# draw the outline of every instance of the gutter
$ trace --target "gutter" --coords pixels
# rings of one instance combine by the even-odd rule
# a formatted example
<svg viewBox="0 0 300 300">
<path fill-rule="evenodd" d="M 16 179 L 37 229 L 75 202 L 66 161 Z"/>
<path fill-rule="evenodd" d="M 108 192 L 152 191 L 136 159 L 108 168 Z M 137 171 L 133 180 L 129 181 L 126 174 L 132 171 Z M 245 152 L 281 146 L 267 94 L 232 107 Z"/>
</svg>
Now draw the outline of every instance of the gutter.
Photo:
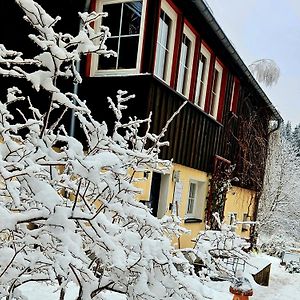
<svg viewBox="0 0 300 300">
<path fill-rule="evenodd" d="M 278 128 L 283 121 L 283 119 L 277 110 L 271 102 L 256 80 L 253 76 L 250 71 L 241 58 L 221 28 L 212 14 L 209 8 L 204 0 L 189 0 L 194 4 L 210 26 L 214 32 L 221 41 L 223 45 L 228 51 L 232 58 L 243 72 L 246 76 L 248 80 L 258 93 L 263 99 L 267 105 L 271 110 L 276 118 L 278 122 Z"/>
</svg>

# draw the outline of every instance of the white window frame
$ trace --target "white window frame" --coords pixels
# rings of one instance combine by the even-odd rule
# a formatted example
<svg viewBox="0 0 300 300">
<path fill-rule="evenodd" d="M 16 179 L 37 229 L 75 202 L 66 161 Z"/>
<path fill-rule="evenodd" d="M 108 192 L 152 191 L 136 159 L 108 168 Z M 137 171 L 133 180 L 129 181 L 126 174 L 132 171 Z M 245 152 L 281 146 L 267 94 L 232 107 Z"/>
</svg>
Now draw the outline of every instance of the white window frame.
<svg viewBox="0 0 300 300">
<path fill-rule="evenodd" d="M 197 77 L 196 84 L 195 92 L 194 103 L 201 108 L 204 110 L 207 91 L 207 87 L 209 74 L 211 55 L 210 52 L 202 43 L 200 51 L 200 55 L 198 65 Z M 206 62 L 207 66 L 203 73 L 203 72 L 202 68 L 200 74 L 200 67 L 201 66 L 200 61 L 202 55 L 206 58 Z M 201 79 L 202 79 L 202 73 L 203 75 L 203 82 Z M 200 91 L 200 87 L 201 89 L 201 94 Z"/>
<path fill-rule="evenodd" d="M 214 77 L 212 83 L 211 93 L 211 97 L 209 113 L 211 115 L 216 119 L 217 117 L 219 105 L 220 95 L 221 86 L 223 74 L 223 68 L 220 63 L 216 60 L 215 63 L 213 75 Z M 213 91 L 215 79 L 214 73 L 215 75 L 215 69 L 219 74 L 219 75 L 217 79 L 218 80 L 216 86 L 216 91 Z"/>
<path fill-rule="evenodd" d="M 180 78 L 181 74 L 184 78 L 184 71 L 182 74 L 181 69 L 182 65 L 184 70 L 184 67 L 181 61 L 182 43 L 181 44 L 180 58 L 179 61 L 177 83 L 176 88 L 177 92 L 178 92 L 188 98 L 189 98 L 189 96 L 191 81 L 193 65 L 195 49 L 196 37 L 195 35 L 189 27 L 185 24 L 184 23 L 183 34 L 190 40 L 191 44 L 191 48 L 189 54 L 187 58 L 187 68 L 186 81 L 185 83 L 184 81 L 182 86 L 183 90 L 181 90 L 181 85 L 180 87 L 179 83 L 182 78 Z"/>
<path fill-rule="evenodd" d="M 161 9 L 171 20 L 172 24 L 169 32 L 168 41 L 168 50 L 169 54 L 166 60 L 165 61 L 164 68 L 166 68 L 165 79 L 158 75 L 157 73 L 159 61 L 157 56 L 158 52 L 158 42 L 157 40 L 156 47 L 156 53 L 155 60 L 154 75 L 164 81 L 168 84 L 170 84 L 171 77 L 172 71 L 172 66 L 174 51 L 176 34 L 177 20 L 178 17 L 176 12 L 170 5 L 166 0 L 161 1 Z M 159 25 L 160 23 L 160 17 L 159 15 Z"/>
<path fill-rule="evenodd" d="M 119 75 L 126 74 L 137 74 L 140 72 L 141 62 L 141 57 L 143 42 L 145 19 L 146 4 L 148 0 L 142 0 L 143 3 L 142 7 L 142 11 L 140 27 L 139 39 L 137 55 L 137 60 L 135 68 L 125 69 L 116 69 L 102 70 L 98 69 L 99 54 L 92 54 L 91 68 L 90 73 L 91 76 L 114 75 L 121 74 Z M 103 12 L 103 6 L 109 4 L 113 4 L 131 2 L 135 0 L 96 0 L 96 12 Z M 101 23 L 101 21 L 99 18 L 95 23 L 95 28 L 99 30 Z"/>
<path fill-rule="evenodd" d="M 186 219 L 194 218 L 203 220 L 204 214 L 204 208 L 206 196 L 206 182 L 192 179 L 190 180 L 189 181 L 189 185 L 187 197 L 186 215 L 185 218 Z M 190 194 L 191 184 L 195 184 L 196 186 L 194 201 L 193 201 L 191 210 L 189 210 L 190 206 Z"/>
</svg>

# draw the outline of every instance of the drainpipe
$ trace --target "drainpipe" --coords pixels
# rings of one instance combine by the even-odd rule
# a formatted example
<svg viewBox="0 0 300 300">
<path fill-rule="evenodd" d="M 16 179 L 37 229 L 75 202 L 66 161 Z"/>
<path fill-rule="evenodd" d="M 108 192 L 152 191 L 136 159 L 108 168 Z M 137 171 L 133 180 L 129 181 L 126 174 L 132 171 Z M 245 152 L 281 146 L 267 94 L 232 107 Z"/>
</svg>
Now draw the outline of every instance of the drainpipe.
<svg viewBox="0 0 300 300">
<path fill-rule="evenodd" d="M 70 127 L 70 131 L 69 133 L 71 137 L 74 137 L 75 133 L 75 114 L 74 109 L 72 109 L 71 114 Z M 91 1 L 92 0 L 85 0 L 84 8 L 83 12 L 88 12 L 90 7 Z M 76 95 L 78 95 L 78 88 L 79 86 L 77 82 L 75 82 L 73 88 L 73 93 Z M 80 61 L 81 60 L 77 61 L 75 66 L 78 72 L 80 73 Z M 81 30 L 83 25 L 81 20 L 79 26 L 79 31 Z"/>
</svg>

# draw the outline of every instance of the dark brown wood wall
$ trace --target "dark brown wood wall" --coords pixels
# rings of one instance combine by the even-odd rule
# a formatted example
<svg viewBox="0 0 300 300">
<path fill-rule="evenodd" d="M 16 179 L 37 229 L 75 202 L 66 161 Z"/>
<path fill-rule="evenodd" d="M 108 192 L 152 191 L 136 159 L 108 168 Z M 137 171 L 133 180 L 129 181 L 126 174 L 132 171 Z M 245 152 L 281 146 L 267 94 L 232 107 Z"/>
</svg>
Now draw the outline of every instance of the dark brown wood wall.
<svg viewBox="0 0 300 300">
<path fill-rule="evenodd" d="M 221 142 L 221 133 L 224 127 L 216 121 L 190 102 L 188 102 L 170 125 L 169 129 L 166 135 L 166 139 L 170 142 L 170 146 L 162 151 L 163 158 L 173 159 L 174 162 L 205 171 L 210 171 L 212 162 L 212 156 L 218 153 Z M 153 111 L 153 132 L 158 133 L 171 116 L 180 106 L 186 99 L 157 79 L 152 78 L 151 91 L 151 99 L 149 99 L 149 109 Z"/>
</svg>

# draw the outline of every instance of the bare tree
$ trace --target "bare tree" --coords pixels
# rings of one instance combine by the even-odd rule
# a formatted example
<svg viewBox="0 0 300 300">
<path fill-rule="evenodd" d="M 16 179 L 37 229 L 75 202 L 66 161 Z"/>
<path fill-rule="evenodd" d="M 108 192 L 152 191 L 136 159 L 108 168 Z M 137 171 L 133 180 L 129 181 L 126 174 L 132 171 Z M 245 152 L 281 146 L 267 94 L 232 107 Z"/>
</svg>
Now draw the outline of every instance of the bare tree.
<svg viewBox="0 0 300 300">
<path fill-rule="evenodd" d="M 264 189 L 259 201 L 258 219 L 259 223 L 258 232 L 261 238 L 262 244 L 266 238 L 276 237 L 280 237 L 290 242 L 298 240 L 300 238 L 298 229 L 300 225 L 299 220 L 299 216 L 300 203 L 299 199 L 300 189 L 299 179 L 300 173 L 300 167 L 299 150 L 281 135 L 280 131 L 275 131 L 270 138 L 270 143 L 264 182 Z"/>
</svg>

